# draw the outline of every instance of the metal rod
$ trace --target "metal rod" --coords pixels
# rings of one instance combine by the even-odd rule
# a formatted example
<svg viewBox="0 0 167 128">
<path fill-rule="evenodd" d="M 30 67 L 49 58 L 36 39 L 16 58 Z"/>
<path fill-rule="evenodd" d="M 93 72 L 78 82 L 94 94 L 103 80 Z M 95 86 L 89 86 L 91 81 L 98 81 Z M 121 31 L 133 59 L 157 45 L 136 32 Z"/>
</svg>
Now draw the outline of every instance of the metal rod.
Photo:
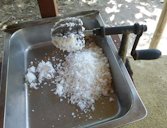
<svg viewBox="0 0 167 128">
<path fill-rule="evenodd" d="M 94 34 L 97 35 L 106 35 L 121 34 L 129 33 L 140 34 L 142 32 L 147 30 L 147 26 L 145 25 L 139 25 L 138 23 L 134 23 L 136 24 L 129 26 L 125 26 L 111 27 L 107 27 L 95 28 L 93 31 Z"/>
<path fill-rule="evenodd" d="M 126 58 L 127 49 L 128 43 L 129 33 L 124 33 L 122 37 L 121 45 L 118 53 L 122 59 L 125 64 Z"/>
<path fill-rule="evenodd" d="M 135 52 L 137 46 L 140 38 L 142 36 L 142 32 L 141 34 L 136 36 L 132 49 L 131 54 L 133 56 Z"/>
</svg>

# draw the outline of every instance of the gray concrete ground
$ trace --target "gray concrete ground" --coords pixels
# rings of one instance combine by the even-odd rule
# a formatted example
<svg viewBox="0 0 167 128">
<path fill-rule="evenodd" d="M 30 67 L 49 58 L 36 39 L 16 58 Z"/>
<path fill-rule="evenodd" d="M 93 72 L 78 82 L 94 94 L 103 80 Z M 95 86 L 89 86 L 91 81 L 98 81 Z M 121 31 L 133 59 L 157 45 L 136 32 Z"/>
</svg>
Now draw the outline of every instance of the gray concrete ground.
<svg viewBox="0 0 167 128">
<path fill-rule="evenodd" d="M 147 61 L 135 61 L 132 59 L 130 59 L 131 66 L 134 73 L 134 76 L 133 76 L 136 87 L 147 109 L 148 113 L 147 117 L 146 118 L 142 120 L 127 126 L 123 127 L 124 128 L 166 128 L 167 126 L 166 120 L 167 116 L 167 76 L 166 78 L 167 70 L 167 56 L 164 56 L 157 60 Z"/>
<path fill-rule="evenodd" d="M 134 74 L 134 80 L 137 89 L 141 97 L 145 104 L 148 111 L 148 116 L 144 120 L 131 124 L 132 125 L 123 126 L 123 128 L 166 128 L 167 126 L 166 122 L 167 114 L 167 80 L 166 76 L 167 72 L 167 55 L 167 47 L 166 43 L 167 39 L 167 26 L 158 47 L 162 51 L 163 55 L 160 59 L 156 60 L 146 61 L 135 61 L 130 57 L 130 61 Z M 136 22 L 142 23 L 148 25 L 148 30 L 142 37 L 139 43 L 138 49 L 148 48 L 151 39 L 157 23 L 159 15 L 161 12 L 163 4 L 158 0 L 151 1 L 149 0 L 78 0 L 58 0 L 59 8 L 60 15 L 73 12 L 85 10 L 96 9 L 100 10 L 101 14 L 104 19 L 105 23 L 111 26 L 120 25 L 134 24 Z M 34 20 L 40 18 L 39 11 L 37 4 L 35 0 L 28 2 L 28 0 L 18 0 L 14 1 L 10 0 L 5 0 L 7 4 L 0 3 L 1 8 L 0 9 L 0 27 L 2 27 L 6 24 L 10 24 L 18 22 L 18 23 L 30 20 Z M 0 31 L 0 52 L 1 50 L 0 58 L 3 53 L 3 41 L 4 33 Z M 129 51 L 131 50 L 133 35 L 130 40 L 129 47 Z M 18 2 L 21 1 L 21 3 Z"/>
</svg>

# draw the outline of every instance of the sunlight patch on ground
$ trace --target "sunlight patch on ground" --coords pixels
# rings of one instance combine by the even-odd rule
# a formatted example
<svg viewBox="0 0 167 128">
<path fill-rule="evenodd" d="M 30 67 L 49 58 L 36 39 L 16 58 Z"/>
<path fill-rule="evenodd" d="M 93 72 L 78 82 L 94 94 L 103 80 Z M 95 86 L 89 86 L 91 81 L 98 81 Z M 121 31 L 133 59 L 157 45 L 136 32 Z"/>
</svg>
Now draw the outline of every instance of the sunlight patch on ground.
<svg viewBox="0 0 167 128">
<path fill-rule="evenodd" d="M 162 52 L 162 55 L 167 55 L 167 39 L 161 39 L 159 44 L 157 48 L 158 49 Z"/>
<path fill-rule="evenodd" d="M 136 6 L 136 8 L 137 8 L 141 11 L 139 12 L 149 17 L 153 15 L 153 13 L 148 11 L 145 7 L 141 6 Z"/>
<path fill-rule="evenodd" d="M 155 26 L 156 28 L 157 21 L 152 19 L 145 19 L 147 27 L 147 33 L 149 33 L 149 34 L 154 32 L 155 30 Z"/>
<path fill-rule="evenodd" d="M 141 19 L 143 16 L 143 14 L 141 13 L 136 13 L 135 16 L 136 19 Z"/>
<path fill-rule="evenodd" d="M 163 9 L 155 8 L 153 12 L 151 12 L 157 15 L 155 16 L 159 16 L 162 10 Z"/>
<path fill-rule="evenodd" d="M 144 6 L 148 6 L 150 5 L 146 2 L 140 2 L 140 5 Z"/>
<path fill-rule="evenodd" d="M 110 18 L 111 23 L 113 20 L 114 22 L 115 16 L 115 15 L 112 15 Z"/>
<path fill-rule="evenodd" d="M 97 1 L 98 0 L 82 0 L 83 3 L 87 3 L 89 5 L 95 4 Z"/>
<path fill-rule="evenodd" d="M 124 0 L 129 3 L 133 1 L 131 0 Z"/>
<path fill-rule="evenodd" d="M 162 53 L 162 55 L 167 55 L 167 25 L 166 25 L 163 33 L 160 41 L 157 47 Z"/>
<path fill-rule="evenodd" d="M 118 4 L 118 7 L 121 8 L 121 6 L 124 4 Z"/>
<path fill-rule="evenodd" d="M 106 7 L 105 9 L 106 13 L 109 13 L 107 14 L 112 13 L 116 13 L 121 11 L 116 7 L 118 6 L 114 5 L 111 9 L 111 7 Z"/>
<path fill-rule="evenodd" d="M 113 4 L 113 5 L 117 4 L 115 0 L 110 0 L 106 3 L 109 4 Z"/>
<path fill-rule="evenodd" d="M 125 21 L 131 25 L 134 25 L 134 22 L 130 20 Z"/>
</svg>

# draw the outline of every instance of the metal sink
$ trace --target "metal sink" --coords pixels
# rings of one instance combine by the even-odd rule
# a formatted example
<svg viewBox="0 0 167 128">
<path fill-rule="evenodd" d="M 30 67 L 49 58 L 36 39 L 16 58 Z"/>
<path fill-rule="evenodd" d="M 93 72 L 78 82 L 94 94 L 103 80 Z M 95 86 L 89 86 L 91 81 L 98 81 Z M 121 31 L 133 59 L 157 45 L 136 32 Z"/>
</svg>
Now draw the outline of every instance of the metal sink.
<svg viewBox="0 0 167 128">
<path fill-rule="evenodd" d="M 113 95 L 115 98 L 114 102 L 108 102 L 104 96 L 96 103 L 96 107 L 95 111 L 88 114 L 81 114 L 80 117 L 82 118 L 73 118 L 70 114 L 76 110 L 76 106 L 68 104 L 67 101 L 59 102 L 59 98 L 55 95 L 50 92 L 51 87 L 45 87 L 36 91 L 31 89 L 27 86 L 24 85 L 24 78 L 29 62 L 35 58 L 43 58 L 46 51 L 48 55 L 54 55 L 60 58 L 61 52 L 52 45 L 51 40 L 50 34 L 50 30 L 53 25 L 55 20 L 51 22 L 44 22 L 41 24 L 30 26 L 20 29 L 13 33 L 6 33 L 5 44 L 5 54 L 3 60 L 2 74 L 1 89 L 1 108 L 5 111 L 2 111 L 3 119 L 3 128 L 36 128 L 38 127 L 43 128 L 62 127 L 60 128 L 81 127 L 114 127 L 119 126 L 130 123 L 143 118 L 146 116 L 146 110 L 126 69 L 110 36 L 102 37 L 96 37 L 96 41 L 98 45 L 102 48 L 109 61 L 110 66 L 113 79 L 113 86 L 115 93 Z M 97 11 L 91 12 L 79 13 L 67 16 L 77 16 L 81 17 L 84 22 L 85 27 L 88 29 L 94 28 L 95 27 L 104 26 L 103 20 L 100 15 Z M 92 119 L 88 119 L 87 115 L 92 116 Z M 60 17 L 55 19 L 58 20 Z M 53 51 L 58 51 L 56 53 Z M 41 95 L 42 91 L 44 93 Z M 100 102 L 103 101 L 103 104 Z"/>
</svg>

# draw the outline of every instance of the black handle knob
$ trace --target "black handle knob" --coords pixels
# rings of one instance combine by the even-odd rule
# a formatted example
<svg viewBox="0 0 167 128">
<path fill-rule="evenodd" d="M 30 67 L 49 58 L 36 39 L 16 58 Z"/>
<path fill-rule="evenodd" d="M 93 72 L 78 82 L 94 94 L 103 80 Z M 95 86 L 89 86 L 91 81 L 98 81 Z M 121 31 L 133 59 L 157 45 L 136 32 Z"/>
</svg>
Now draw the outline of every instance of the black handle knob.
<svg viewBox="0 0 167 128">
<path fill-rule="evenodd" d="M 144 50 L 137 50 L 133 53 L 135 54 L 132 54 L 132 55 L 135 61 L 136 60 L 147 60 L 158 59 L 161 55 L 161 51 L 160 51 L 156 49 L 148 49 Z"/>
</svg>

